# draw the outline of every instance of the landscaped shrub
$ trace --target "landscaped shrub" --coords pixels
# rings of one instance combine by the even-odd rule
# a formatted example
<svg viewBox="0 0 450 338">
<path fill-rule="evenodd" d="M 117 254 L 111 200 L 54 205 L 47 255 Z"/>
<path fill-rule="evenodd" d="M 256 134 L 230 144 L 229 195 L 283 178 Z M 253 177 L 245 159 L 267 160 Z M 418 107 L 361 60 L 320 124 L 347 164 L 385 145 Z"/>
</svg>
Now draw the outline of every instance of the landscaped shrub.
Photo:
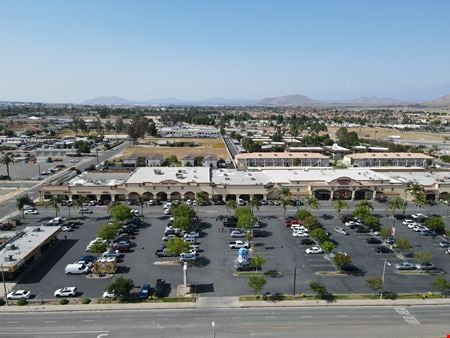
<svg viewBox="0 0 450 338">
<path fill-rule="evenodd" d="M 91 299 L 87 297 L 82 297 L 81 299 L 81 303 L 84 304 L 89 304 L 91 301 Z"/>
<path fill-rule="evenodd" d="M 19 299 L 21 300 L 18 300 L 16 304 L 20 306 L 24 306 L 24 305 L 28 304 L 27 300 L 23 299 Z"/>
<path fill-rule="evenodd" d="M 59 300 L 59 304 L 61 305 L 65 305 L 69 303 L 69 300 L 67 298 L 63 298 Z"/>
</svg>

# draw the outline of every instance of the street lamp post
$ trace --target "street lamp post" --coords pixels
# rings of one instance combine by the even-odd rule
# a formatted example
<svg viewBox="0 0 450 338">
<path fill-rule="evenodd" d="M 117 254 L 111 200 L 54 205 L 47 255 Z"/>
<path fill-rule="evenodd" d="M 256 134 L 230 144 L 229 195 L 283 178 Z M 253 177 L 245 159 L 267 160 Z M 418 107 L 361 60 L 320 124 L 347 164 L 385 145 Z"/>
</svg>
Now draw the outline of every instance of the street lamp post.
<svg viewBox="0 0 450 338">
<path fill-rule="evenodd" d="M 215 321 L 213 321 L 211 322 L 212 330 L 213 338 L 215 338 Z"/>
<path fill-rule="evenodd" d="M 391 265 L 388 261 L 387 263 L 387 259 L 385 259 L 384 262 L 383 266 L 382 279 L 381 283 L 382 287 L 380 295 L 380 301 L 383 297 L 383 292 L 385 276 L 386 265 Z"/>
<path fill-rule="evenodd" d="M 294 267 L 294 271 L 293 286 L 293 297 L 295 300 L 296 286 L 296 271 L 297 267 Z"/>
</svg>

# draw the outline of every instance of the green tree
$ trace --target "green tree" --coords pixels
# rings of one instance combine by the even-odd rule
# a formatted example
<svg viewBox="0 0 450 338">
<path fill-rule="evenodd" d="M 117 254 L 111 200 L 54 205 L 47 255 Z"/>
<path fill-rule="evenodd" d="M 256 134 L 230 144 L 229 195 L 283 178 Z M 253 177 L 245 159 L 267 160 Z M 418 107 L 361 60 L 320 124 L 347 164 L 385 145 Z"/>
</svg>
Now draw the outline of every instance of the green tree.
<svg viewBox="0 0 450 338">
<path fill-rule="evenodd" d="M 265 263 L 267 261 L 261 256 L 257 255 L 253 255 L 251 258 L 250 262 L 251 266 L 255 268 L 255 270 L 260 270 Z"/>
<path fill-rule="evenodd" d="M 334 250 L 336 246 L 333 242 L 326 240 L 322 242 L 321 245 L 322 248 L 325 253 L 329 253 L 333 251 Z M 317 229 L 313 231 L 320 230 L 322 229 Z"/>
<path fill-rule="evenodd" d="M 339 271 L 343 269 L 351 263 L 351 258 L 349 255 L 342 253 L 338 252 L 340 253 L 336 253 L 333 259 L 334 264 L 338 267 Z"/>
<path fill-rule="evenodd" d="M 51 198 L 47 201 L 45 206 L 47 207 L 51 207 L 55 209 L 55 217 L 59 216 L 58 215 L 59 207 L 62 200 L 62 198 L 58 196 L 51 196 Z"/>
<path fill-rule="evenodd" d="M 133 280 L 122 277 L 118 277 L 111 283 L 107 286 L 106 291 L 113 294 L 118 298 L 124 300 L 125 300 L 129 297 L 130 293 L 134 286 L 134 284 Z"/>
<path fill-rule="evenodd" d="M 380 221 L 378 217 L 371 215 L 365 215 L 365 216 L 361 218 L 361 219 L 367 227 L 373 231 L 379 231 L 380 229 Z"/>
<path fill-rule="evenodd" d="M 347 208 L 348 205 L 346 201 L 338 199 L 334 203 L 334 207 L 337 213 L 338 219 L 340 215 L 340 214 L 343 209 Z"/>
<path fill-rule="evenodd" d="M 7 153 L 5 153 L 0 160 L 0 164 L 4 165 L 6 166 L 8 179 L 10 179 L 10 170 L 9 166 L 12 164 L 14 164 L 14 159 Z"/>
<path fill-rule="evenodd" d="M 396 247 L 401 251 L 405 251 L 411 248 L 411 245 L 407 238 L 403 237 L 398 237 L 396 240 Z"/>
<path fill-rule="evenodd" d="M 442 219 L 442 217 L 438 216 L 434 216 L 436 217 L 431 217 L 425 220 L 425 224 L 430 230 L 434 231 L 439 234 L 445 234 L 445 225 Z"/>
<path fill-rule="evenodd" d="M 237 226 L 240 228 L 247 229 L 251 229 L 256 222 L 256 219 L 251 212 L 249 213 L 244 213 L 240 214 L 237 218 Z"/>
<path fill-rule="evenodd" d="M 22 214 L 22 218 L 25 218 L 24 211 L 24 207 L 25 205 L 29 205 L 34 206 L 35 203 L 33 201 L 29 196 L 30 195 L 26 194 L 21 196 L 16 199 L 16 204 L 17 208 Z"/>
<path fill-rule="evenodd" d="M 364 206 L 356 206 L 352 213 L 353 216 L 361 220 L 369 216 L 371 216 L 371 211 Z"/>
<path fill-rule="evenodd" d="M 253 195 L 249 203 L 250 209 L 251 207 L 252 212 L 254 212 L 254 208 L 255 209 L 259 211 L 259 204 L 260 206 L 259 199 L 254 195 Z"/>
<path fill-rule="evenodd" d="M 373 210 L 373 206 L 370 201 L 364 200 L 363 200 L 358 203 L 357 203 L 356 207 L 358 208 L 366 209 L 367 213 L 371 213 Z"/>
<path fill-rule="evenodd" d="M 322 299 L 326 298 L 329 294 L 326 288 L 323 284 L 320 283 L 315 281 L 311 281 L 309 284 L 310 289 L 316 292 L 316 298 Z"/>
<path fill-rule="evenodd" d="M 190 220 L 192 220 L 196 215 L 196 214 L 193 208 L 186 204 L 182 203 L 172 208 L 172 213 L 174 217 L 174 218 L 179 217 L 186 217 Z"/>
<path fill-rule="evenodd" d="M 83 206 L 83 204 L 89 202 L 89 200 L 87 196 L 80 195 L 75 201 L 75 206 L 82 210 Z M 84 212 L 84 211 L 80 211 L 80 212 L 83 216 Z"/>
<path fill-rule="evenodd" d="M 311 211 L 311 209 L 319 209 L 320 207 L 320 205 L 318 201 L 315 197 L 311 196 L 307 198 L 306 199 L 305 201 L 309 208 L 309 211 Z"/>
<path fill-rule="evenodd" d="M 307 216 L 303 221 L 303 225 L 310 231 L 311 231 L 320 227 L 320 224 L 318 220 L 313 216 Z"/>
<path fill-rule="evenodd" d="M 391 232 L 390 230 L 386 228 L 382 228 L 379 233 L 380 237 L 385 240 L 391 236 Z"/>
<path fill-rule="evenodd" d="M 226 208 L 231 215 L 231 212 L 235 210 L 237 207 L 236 200 L 232 199 L 231 199 L 227 201 L 226 202 Z"/>
<path fill-rule="evenodd" d="M 414 261 L 418 264 L 422 265 L 423 264 L 431 263 L 432 261 L 432 254 L 424 251 L 419 251 L 414 254 Z"/>
<path fill-rule="evenodd" d="M 450 283 L 449 281 L 442 277 L 438 277 L 432 282 L 432 286 L 435 290 L 439 291 L 443 294 L 445 291 L 450 290 Z"/>
<path fill-rule="evenodd" d="M 255 293 L 258 298 L 261 291 L 265 285 L 266 284 L 266 280 L 264 276 L 262 275 L 257 275 L 253 276 L 250 276 L 248 280 L 248 285 Z"/>
<path fill-rule="evenodd" d="M 287 187 L 282 187 L 279 194 L 281 200 L 282 199 L 290 199 L 291 197 L 291 193 L 289 188 Z"/>
<path fill-rule="evenodd" d="M 406 204 L 404 200 L 402 198 L 398 197 L 394 197 L 393 199 L 389 200 L 388 205 L 388 210 L 393 218 L 393 226 L 395 226 L 396 218 L 394 217 L 395 215 L 397 210 L 402 210 L 406 208 Z"/>
<path fill-rule="evenodd" d="M 405 192 L 409 192 L 412 196 L 413 198 L 413 202 L 417 205 L 417 209 L 418 209 L 426 203 L 426 196 L 424 188 L 422 185 L 416 183 L 412 183 L 405 191 Z"/>
<path fill-rule="evenodd" d="M 175 238 L 171 238 L 167 241 L 166 248 L 167 253 L 171 255 L 178 256 L 182 253 L 187 252 L 189 249 L 189 243 L 184 241 L 183 239 L 176 237 Z"/>
<path fill-rule="evenodd" d="M 147 130 L 149 121 L 144 117 L 137 115 L 135 115 L 128 126 L 128 128 L 127 132 L 129 136 L 133 141 L 134 142 L 138 139 L 144 137 Z"/>
<path fill-rule="evenodd" d="M 192 228 L 192 220 L 187 216 L 175 216 L 174 219 L 173 223 L 173 227 L 178 228 L 184 231 L 190 231 Z"/>
<path fill-rule="evenodd" d="M 328 236 L 325 230 L 320 228 L 319 228 L 312 230 L 310 233 L 310 237 L 314 239 L 321 244 L 328 240 Z"/>
<path fill-rule="evenodd" d="M 280 202 L 280 207 L 282 208 L 283 212 L 283 216 L 285 219 L 286 215 L 286 212 L 287 208 L 291 203 L 292 202 L 290 198 L 281 198 L 279 202 Z"/>
<path fill-rule="evenodd" d="M 101 254 L 107 250 L 107 244 L 106 244 L 102 242 L 96 242 L 90 246 L 90 250 L 89 251 L 96 254 Z"/>
<path fill-rule="evenodd" d="M 307 218 L 308 217 L 312 216 L 311 212 L 305 209 L 302 208 L 297 211 L 296 216 L 298 220 L 303 220 Z"/>
<path fill-rule="evenodd" d="M 110 214 L 113 219 L 120 222 L 122 222 L 133 217 L 131 208 L 121 203 L 116 203 L 110 206 L 109 210 Z"/>
<path fill-rule="evenodd" d="M 97 231 L 97 236 L 105 240 L 110 241 L 116 238 L 120 229 L 120 225 L 114 224 L 103 224 Z"/>
<path fill-rule="evenodd" d="M 366 279 L 366 285 L 375 292 L 376 292 L 382 289 L 383 285 L 382 280 L 382 278 L 378 276 L 371 276 Z"/>
</svg>

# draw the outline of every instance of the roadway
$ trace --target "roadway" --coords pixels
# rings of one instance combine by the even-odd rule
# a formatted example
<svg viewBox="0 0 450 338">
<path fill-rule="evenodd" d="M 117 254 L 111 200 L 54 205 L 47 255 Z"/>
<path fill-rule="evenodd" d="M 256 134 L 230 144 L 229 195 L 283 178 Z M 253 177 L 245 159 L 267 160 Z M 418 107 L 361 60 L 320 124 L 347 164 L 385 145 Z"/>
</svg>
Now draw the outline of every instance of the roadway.
<svg viewBox="0 0 450 338">
<path fill-rule="evenodd" d="M 55 174 L 38 183 L 22 194 L 27 194 L 33 199 L 39 198 L 39 191 L 42 185 L 54 180 L 66 174 L 68 170 L 62 170 L 64 171 Z M 102 162 L 116 155 L 129 146 L 131 142 L 127 141 L 112 149 L 98 154 L 98 163 Z M 0 206 L 0 215 L 5 216 L 17 211 L 16 201 L 17 195 L 15 198 L 2 202 Z M 97 164 L 97 156 L 93 156 L 86 159 L 84 159 L 77 164 L 71 166 L 83 171 L 90 166 Z"/>
<path fill-rule="evenodd" d="M 354 337 L 398 337 L 446 337 L 450 332 L 450 306 L 446 305 L 438 306 L 404 306 L 365 307 L 361 306 L 341 307 L 265 308 L 210 308 L 159 310 L 82 311 L 78 312 L 37 312 L 5 313 L 0 315 L 0 337 L 193 337 L 327 337 L 343 338 Z"/>
<path fill-rule="evenodd" d="M 238 153 L 238 151 L 235 144 L 233 142 L 231 138 L 225 135 L 224 134 L 223 138 L 227 147 L 229 151 L 232 156 L 233 161 Z"/>
</svg>

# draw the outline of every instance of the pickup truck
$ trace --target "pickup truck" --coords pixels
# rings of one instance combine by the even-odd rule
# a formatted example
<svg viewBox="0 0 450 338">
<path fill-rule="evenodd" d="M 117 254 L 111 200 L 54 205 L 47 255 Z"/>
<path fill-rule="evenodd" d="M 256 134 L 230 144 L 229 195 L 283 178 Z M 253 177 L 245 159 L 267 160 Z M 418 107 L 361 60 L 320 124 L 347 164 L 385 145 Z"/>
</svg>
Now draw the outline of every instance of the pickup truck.
<svg viewBox="0 0 450 338">
<path fill-rule="evenodd" d="M 248 248 L 250 247 L 249 242 L 240 240 L 236 240 L 238 241 L 230 241 L 229 244 L 229 248 L 233 249 Z"/>
</svg>

